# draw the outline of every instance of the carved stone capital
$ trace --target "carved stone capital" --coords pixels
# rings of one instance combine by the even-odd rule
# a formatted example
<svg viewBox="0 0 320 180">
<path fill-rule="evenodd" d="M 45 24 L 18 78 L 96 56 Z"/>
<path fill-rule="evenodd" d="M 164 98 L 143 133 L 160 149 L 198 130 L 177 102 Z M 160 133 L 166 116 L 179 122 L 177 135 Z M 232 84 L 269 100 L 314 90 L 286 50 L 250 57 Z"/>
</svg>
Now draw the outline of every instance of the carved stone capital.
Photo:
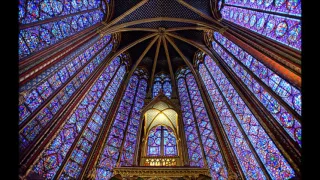
<svg viewBox="0 0 320 180">
<path fill-rule="evenodd" d="M 219 29 L 219 33 L 223 35 L 223 33 L 229 28 L 226 27 L 221 28 Z"/>
</svg>

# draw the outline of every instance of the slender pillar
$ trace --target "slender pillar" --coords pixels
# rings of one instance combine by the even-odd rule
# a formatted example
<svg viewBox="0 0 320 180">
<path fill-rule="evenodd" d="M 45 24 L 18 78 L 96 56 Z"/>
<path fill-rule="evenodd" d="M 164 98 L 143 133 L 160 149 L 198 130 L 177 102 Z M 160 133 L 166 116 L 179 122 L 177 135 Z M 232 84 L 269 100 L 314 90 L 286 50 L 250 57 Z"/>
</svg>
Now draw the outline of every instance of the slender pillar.
<svg viewBox="0 0 320 180">
<path fill-rule="evenodd" d="M 20 67 L 22 68 L 20 72 L 19 79 L 20 85 L 22 85 L 44 72 L 47 69 L 51 67 L 58 62 L 86 43 L 92 39 L 93 37 L 98 36 L 96 32 L 93 31 L 89 33 L 88 34 L 78 38 L 75 42 L 71 42 L 67 44 L 62 48 L 60 50 L 53 53 L 47 54 L 49 55 L 45 57 L 38 60 L 40 61 L 32 62 L 26 66 L 24 67 L 26 68 Z"/>
<path fill-rule="evenodd" d="M 300 72 L 301 74 L 301 69 L 300 65 L 298 65 L 282 58 L 281 57 L 282 60 L 279 65 L 279 63 L 278 62 L 254 48 L 254 46 L 249 45 L 244 42 L 250 42 L 241 40 L 229 32 L 231 30 L 226 30 L 223 34 L 225 37 L 237 44 L 237 45 L 257 59 L 261 60 L 263 63 L 276 72 L 282 77 L 290 82 L 300 89 L 301 87 L 301 79 Z M 285 63 L 285 66 L 281 65 Z"/>
<path fill-rule="evenodd" d="M 31 149 L 29 149 L 25 156 L 20 160 L 20 164 L 25 164 L 27 168 L 28 167 L 33 167 L 31 166 L 36 160 L 40 157 L 38 157 L 42 150 L 46 148 L 49 144 L 48 143 L 53 140 L 53 139 L 61 129 L 62 128 L 62 124 L 66 121 L 67 116 L 74 110 L 93 85 L 94 83 L 103 71 L 106 66 L 111 60 L 107 60 L 109 58 L 105 58 L 107 59 L 103 62 L 100 65 L 93 73 L 88 79 L 86 83 L 82 85 L 78 91 L 78 93 L 74 94 L 70 101 L 64 106 L 67 108 L 62 108 L 56 113 L 56 117 L 52 119 L 52 124 L 51 122 L 44 132 L 39 135 L 41 137 L 34 145 L 33 144 Z M 24 173 L 26 172 L 21 172 Z"/>
<path fill-rule="evenodd" d="M 65 168 L 66 164 L 70 158 L 72 154 L 71 154 L 77 146 L 78 142 L 85 131 L 88 124 L 92 118 L 92 117 L 95 113 L 95 111 L 100 105 L 100 103 L 104 97 L 105 94 L 108 90 L 111 85 L 111 84 L 116 76 L 121 66 L 120 64 L 119 66 L 115 72 L 113 76 L 110 80 L 108 84 L 105 89 L 104 89 L 102 94 L 100 98 L 97 102 L 90 115 L 87 119 L 83 126 L 82 130 L 79 133 L 71 147 L 68 151 L 68 152 L 63 161 L 63 162 L 60 167 L 55 176 L 55 179 L 59 179 L 64 168 Z"/>
<path fill-rule="evenodd" d="M 230 144 L 226 145 L 224 143 L 229 142 L 225 140 L 227 139 L 219 139 L 217 138 L 221 138 L 221 136 L 216 136 L 219 143 L 217 143 L 221 146 L 222 144 L 222 148 L 220 147 L 220 150 L 221 148 L 224 155 L 225 156 L 223 156 L 226 163 L 228 169 L 228 173 L 231 172 L 236 172 L 239 178 L 240 177 L 244 177 L 243 173 L 235 155 L 234 154 L 230 154 L 227 156 L 226 157 L 225 150 L 226 148 L 224 147 L 230 147 L 232 149 Z M 186 59 L 186 58 L 183 54 L 175 44 L 174 45 L 172 41 L 167 35 L 166 37 L 167 39 L 175 49 L 187 65 L 191 71 L 195 78 L 206 109 L 209 110 L 208 113 L 211 123 L 214 118 L 212 114 L 212 110 L 209 108 L 212 106 L 209 106 L 207 99 L 211 99 L 209 98 L 204 96 L 205 92 L 203 88 L 199 83 L 200 82 L 201 82 L 194 68 L 190 62 L 190 61 Z M 215 132 L 219 132 L 219 131 L 216 127 L 218 126 L 211 126 L 217 131 Z M 229 153 L 234 151 L 230 150 Z M 213 125 L 215 124 L 210 124 Z"/>
<path fill-rule="evenodd" d="M 218 65 L 220 69 L 225 75 L 228 79 L 232 85 L 237 91 L 239 95 L 246 104 L 270 137 L 280 151 L 288 161 L 289 163 L 297 173 L 299 176 L 300 170 L 299 172 L 299 168 L 301 161 L 301 156 L 300 149 L 296 143 L 292 141 L 292 140 L 278 123 L 273 123 L 277 121 L 271 116 L 269 112 L 263 111 L 266 109 L 259 103 L 258 103 L 250 91 L 246 89 L 246 85 L 244 85 L 230 69 L 225 63 L 216 53 L 212 52 L 213 53 L 213 57 L 219 61 Z"/>
</svg>

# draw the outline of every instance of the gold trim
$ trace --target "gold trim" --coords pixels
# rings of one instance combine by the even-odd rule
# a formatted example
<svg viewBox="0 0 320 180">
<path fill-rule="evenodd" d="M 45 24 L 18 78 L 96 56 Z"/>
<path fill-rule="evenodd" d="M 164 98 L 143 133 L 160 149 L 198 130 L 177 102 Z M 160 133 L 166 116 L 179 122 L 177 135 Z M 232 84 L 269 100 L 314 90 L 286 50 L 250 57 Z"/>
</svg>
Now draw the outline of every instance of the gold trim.
<svg viewBox="0 0 320 180">
<path fill-rule="evenodd" d="M 156 49 L 156 53 L 154 59 L 154 61 L 153 65 L 150 79 L 150 83 L 148 93 L 150 95 L 150 99 L 152 95 L 152 87 L 153 81 L 155 74 L 156 67 L 159 53 L 161 44 L 161 40 L 163 39 L 159 38 L 158 41 L 157 47 Z"/>
<path fill-rule="evenodd" d="M 209 28 L 196 26 L 191 26 L 187 27 L 180 27 L 170 28 L 166 29 L 166 32 L 178 31 L 187 30 L 196 30 L 203 31 L 210 30 Z"/>
<path fill-rule="evenodd" d="M 146 40 L 155 36 L 157 36 L 157 33 L 153 33 L 151 34 L 146 36 L 139 39 L 123 48 L 115 53 L 109 60 L 110 61 L 122 53 L 126 51 L 136 45 Z"/>
<path fill-rule="evenodd" d="M 163 124 L 158 124 L 151 126 L 152 124 L 158 116 L 162 113 L 169 121 L 171 125 L 174 129 L 175 133 L 179 132 L 178 131 L 178 123 L 176 123 L 177 125 L 175 126 L 171 120 L 167 115 L 163 113 L 163 111 L 168 110 L 173 110 L 177 115 L 178 118 L 178 113 L 171 108 L 169 108 L 162 110 L 157 109 L 153 108 L 151 108 L 146 112 L 147 114 L 149 110 L 154 110 L 159 111 L 156 116 L 153 117 L 155 118 L 153 118 L 147 128 L 146 126 L 145 129 L 146 135 L 150 133 L 148 132 L 154 127 L 160 125 L 161 125 Z M 167 126 L 168 125 L 164 125 L 164 123 L 163 126 Z M 145 121 L 147 121 L 146 119 Z M 176 120 L 177 122 L 177 119 Z"/>
<path fill-rule="evenodd" d="M 170 57 L 167 44 L 166 40 L 164 36 L 162 36 L 163 40 L 163 41 L 165 52 L 166 55 L 169 68 L 170 75 L 172 80 L 171 80 L 173 88 L 173 89 L 177 89 L 176 87 L 176 83 L 174 79 L 174 75 L 173 71 Z M 177 96 L 176 91 L 172 91 L 172 98 L 176 98 Z"/>
<path fill-rule="evenodd" d="M 169 36 L 168 38 L 167 34 L 165 37 L 181 57 L 187 65 L 191 71 L 191 72 L 194 76 L 197 82 L 201 81 L 200 80 L 198 77 L 194 68 L 192 65 L 180 50 L 173 42 Z M 200 145 L 202 152 L 203 156 L 205 156 L 203 145 L 202 141 L 200 141 Z M 203 160 L 206 168 L 207 166 L 208 168 L 208 164 L 206 158 L 203 158 Z M 200 133 L 198 128 L 197 127 L 197 132 L 199 137 L 200 137 Z M 194 116 L 194 112 L 193 114 L 193 115 L 196 120 L 195 114 Z M 196 122 L 195 122 L 196 124 L 198 123 Z"/>
<path fill-rule="evenodd" d="M 127 77 L 126 82 L 126 84 L 128 80 L 129 82 L 129 79 L 132 75 L 133 73 L 136 69 L 142 60 L 143 58 L 150 49 L 152 46 L 156 41 L 159 37 L 160 36 L 156 33 L 154 33 L 156 36 L 149 44 L 140 56 L 138 60 L 136 62 L 131 69 L 131 70 L 128 75 L 128 79 Z"/>
<path fill-rule="evenodd" d="M 201 21 L 189 19 L 180 18 L 164 17 L 158 17 L 156 18 L 151 18 L 138 20 L 125 23 L 117 25 L 110 27 L 102 27 L 101 29 L 101 33 L 105 34 L 109 34 L 111 32 L 116 32 L 120 29 L 126 27 L 144 23 L 148 23 L 152 22 L 163 21 L 180 22 L 192 24 L 205 27 L 209 29 L 216 30 L 220 29 L 219 28 L 215 26 Z"/>
<path fill-rule="evenodd" d="M 115 175 L 119 174 L 123 177 L 121 178 L 137 176 L 140 177 L 151 177 L 156 178 L 156 177 L 160 178 L 181 177 L 186 177 L 184 176 L 197 178 L 201 175 L 199 174 L 205 175 L 211 177 L 210 172 L 208 168 L 186 167 L 174 167 L 176 168 L 168 167 L 117 167 L 113 169 L 113 174 Z"/>
</svg>

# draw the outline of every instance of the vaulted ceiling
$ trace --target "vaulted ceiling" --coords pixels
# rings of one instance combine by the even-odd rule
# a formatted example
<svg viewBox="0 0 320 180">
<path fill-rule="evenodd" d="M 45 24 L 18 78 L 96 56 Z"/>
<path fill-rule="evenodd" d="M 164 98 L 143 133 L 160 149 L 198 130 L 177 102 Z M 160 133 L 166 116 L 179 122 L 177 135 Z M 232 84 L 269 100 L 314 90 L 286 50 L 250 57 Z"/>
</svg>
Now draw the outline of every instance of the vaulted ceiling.
<svg viewBox="0 0 320 180">
<path fill-rule="evenodd" d="M 112 17 L 100 31 L 104 34 L 117 32 L 121 32 L 121 41 L 118 50 L 124 49 L 130 47 L 127 51 L 131 57 L 133 65 L 144 66 L 148 69 L 149 73 L 155 74 L 161 71 L 167 72 L 169 75 L 171 66 L 174 74 L 177 69 L 188 61 L 192 64 L 193 58 L 195 53 L 198 49 L 196 45 L 205 47 L 204 36 L 203 34 L 204 30 L 218 30 L 223 27 L 214 17 L 212 9 L 215 2 L 214 0 L 146 0 L 138 1 L 118 0 L 114 2 L 114 8 L 112 13 Z M 150 35 L 149 38 L 140 42 L 141 39 Z M 131 47 L 131 44 L 139 40 L 138 43 Z M 140 58 L 141 62 L 137 62 Z M 181 57 L 181 51 L 183 55 Z"/>
</svg>

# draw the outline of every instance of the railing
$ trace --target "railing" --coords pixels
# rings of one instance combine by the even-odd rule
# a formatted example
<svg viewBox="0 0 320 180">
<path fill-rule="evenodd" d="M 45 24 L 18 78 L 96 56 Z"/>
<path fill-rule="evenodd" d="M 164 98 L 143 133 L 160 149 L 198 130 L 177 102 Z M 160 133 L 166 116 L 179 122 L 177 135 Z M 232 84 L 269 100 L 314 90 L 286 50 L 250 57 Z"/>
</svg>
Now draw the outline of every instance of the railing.
<svg viewBox="0 0 320 180">
<path fill-rule="evenodd" d="M 113 168 L 113 174 L 115 175 L 119 175 L 123 179 L 130 179 L 134 177 L 136 178 L 139 177 L 145 179 L 179 179 L 183 177 L 185 179 L 193 178 L 194 179 L 213 179 L 211 178 L 210 177 L 210 169 L 206 168 L 192 167 L 183 167 L 181 166 L 171 167 L 143 166 L 136 166 L 134 167 L 117 167 Z"/>
<path fill-rule="evenodd" d="M 142 157 L 141 160 L 141 165 L 144 166 L 181 166 L 180 157 L 178 156 L 157 156 L 153 157 L 147 156 L 149 157 Z"/>
</svg>

